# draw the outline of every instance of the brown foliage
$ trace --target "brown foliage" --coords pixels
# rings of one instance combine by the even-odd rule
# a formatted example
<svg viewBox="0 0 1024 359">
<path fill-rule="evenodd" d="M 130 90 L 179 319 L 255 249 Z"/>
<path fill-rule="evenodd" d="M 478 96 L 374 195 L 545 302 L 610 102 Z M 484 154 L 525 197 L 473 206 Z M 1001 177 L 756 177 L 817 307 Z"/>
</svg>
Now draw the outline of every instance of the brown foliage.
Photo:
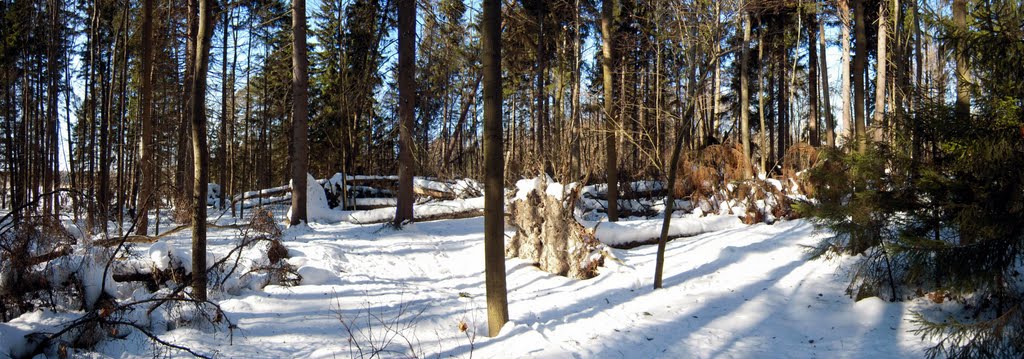
<svg viewBox="0 0 1024 359">
<path fill-rule="evenodd" d="M 811 198 L 814 194 L 814 186 L 811 184 L 805 172 L 819 163 L 819 158 L 818 151 L 812 146 L 802 143 L 798 143 L 789 148 L 783 158 L 782 167 L 782 173 L 783 179 L 789 180 L 797 184 L 800 193 L 804 194 Z"/>
<path fill-rule="evenodd" d="M 684 154 L 679 163 L 679 174 L 673 188 L 676 198 L 690 198 L 694 200 L 705 199 L 715 195 L 729 183 L 743 179 L 744 168 L 750 166 L 750 161 L 743 156 L 742 148 L 737 145 L 724 145 L 720 144 L 709 146 L 699 151 L 691 151 Z"/>
</svg>

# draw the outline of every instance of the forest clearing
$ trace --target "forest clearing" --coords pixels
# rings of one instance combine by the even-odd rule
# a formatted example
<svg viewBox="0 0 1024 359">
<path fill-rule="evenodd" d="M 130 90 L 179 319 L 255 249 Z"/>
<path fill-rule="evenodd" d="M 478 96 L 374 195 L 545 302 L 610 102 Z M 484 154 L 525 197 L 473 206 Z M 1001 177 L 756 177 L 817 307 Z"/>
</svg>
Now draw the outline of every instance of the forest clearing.
<svg viewBox="0 0 1024 359">
<path fill-rule="evenodd" d="M 663 358 L 1011 358 L 1024 356 L 1024 7 L 1020 1 L 936 0 L 314 0 L 116 0 L 0 0 L 0 358 L 287 357 L 350 358 Z"/>
</svg>

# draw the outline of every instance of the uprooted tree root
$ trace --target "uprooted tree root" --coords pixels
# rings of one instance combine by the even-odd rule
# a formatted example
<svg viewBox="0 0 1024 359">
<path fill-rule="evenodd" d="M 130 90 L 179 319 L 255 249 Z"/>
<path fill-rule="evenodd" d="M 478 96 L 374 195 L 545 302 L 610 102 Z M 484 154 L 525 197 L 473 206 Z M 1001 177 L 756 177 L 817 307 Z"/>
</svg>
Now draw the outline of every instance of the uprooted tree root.
<svg viewBox="0 0 1024 359">
<path fill-rule="evenodd" d="M 539 186 L 530 192 L 525 200 L 512 201 L 509 219 L 509 224 L 517 228 L 516 233 L 506 248 L 506 256 L 521 258 L 535 263 L 541 269 L 548 272 L 576 279 L 588 279 L 597 275 L 597 268 L 604 263 L 601 253 L 603 247 L 594 234 L 593 230 L 584 227 L 574 218 L 575 203 L 579 196 L 579 186 L 564 196 L 564 201 L 546 193 L 546 181 L 542 180 Z"/>
</svg>

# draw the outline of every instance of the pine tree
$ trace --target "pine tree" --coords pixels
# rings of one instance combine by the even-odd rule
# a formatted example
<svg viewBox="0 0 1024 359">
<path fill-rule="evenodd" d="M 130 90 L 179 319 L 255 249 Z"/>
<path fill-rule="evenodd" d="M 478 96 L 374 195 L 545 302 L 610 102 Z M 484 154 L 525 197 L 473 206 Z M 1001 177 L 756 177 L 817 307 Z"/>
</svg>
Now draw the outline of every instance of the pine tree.
<svg viewBox="0 0 1024 359">
<path fill-rule="evenodd" d="M 939 343 L 927 351 L 928 357 L 1017 357 L 1024 352 L 1024 315 L 1019 309 L 1024 293 L 1016 284 L 1016 268 L 1024 258 L 1024 182 L 1024 105 L 1024 69 L 1014 64 L 1024 57 L 1024 45 L 1017 30 L 1024 26 L 1023 5 L 983 4 L 973 8 L 974 18 L 981 19 L 968 29 L 944 22 L 946 35 L 957 48 L 973 48 L 969 60 L 982 90 L 974 100 L 975 110 L 966 117 L 955 105 L 937 99 L 916 109 L 917 113 L 902 118 L 922 127 L 916 136 L 895 133 L 894 145 L 875 143 L 862 154 L 828 151 L 822 165 L 811 171 L 811 180 L 817 184 L 818 204 L 800 208 L 836 234 L 818 246 L 819 255 L 833 251 L 861 255 L 849 291 L 858 298 L 877 295 L 896 301 L 926 293 L 949 297 L 974 309 L 944 319 L 916 314 L 916 333 Z M 910 148 L 915 140 L 932 149 L 930 157 L 913 156 L 900 148 Z M 913 124 L 896 124 L 908 128 Z"/>
</svg>

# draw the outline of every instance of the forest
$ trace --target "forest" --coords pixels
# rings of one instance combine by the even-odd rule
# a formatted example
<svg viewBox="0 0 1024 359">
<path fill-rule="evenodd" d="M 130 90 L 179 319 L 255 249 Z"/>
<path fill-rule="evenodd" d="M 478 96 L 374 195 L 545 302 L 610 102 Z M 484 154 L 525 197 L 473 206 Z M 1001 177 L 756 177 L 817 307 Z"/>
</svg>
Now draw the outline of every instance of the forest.
<svg viewBox="0 0 1024 359">
<path fill-rule="evenodd" d="M 1020 357 L 1024 352 L 1024 6 L 1015 0 L 314 0 L 0 0 L 0 357 L 556 357 Z"/>
</svg>

